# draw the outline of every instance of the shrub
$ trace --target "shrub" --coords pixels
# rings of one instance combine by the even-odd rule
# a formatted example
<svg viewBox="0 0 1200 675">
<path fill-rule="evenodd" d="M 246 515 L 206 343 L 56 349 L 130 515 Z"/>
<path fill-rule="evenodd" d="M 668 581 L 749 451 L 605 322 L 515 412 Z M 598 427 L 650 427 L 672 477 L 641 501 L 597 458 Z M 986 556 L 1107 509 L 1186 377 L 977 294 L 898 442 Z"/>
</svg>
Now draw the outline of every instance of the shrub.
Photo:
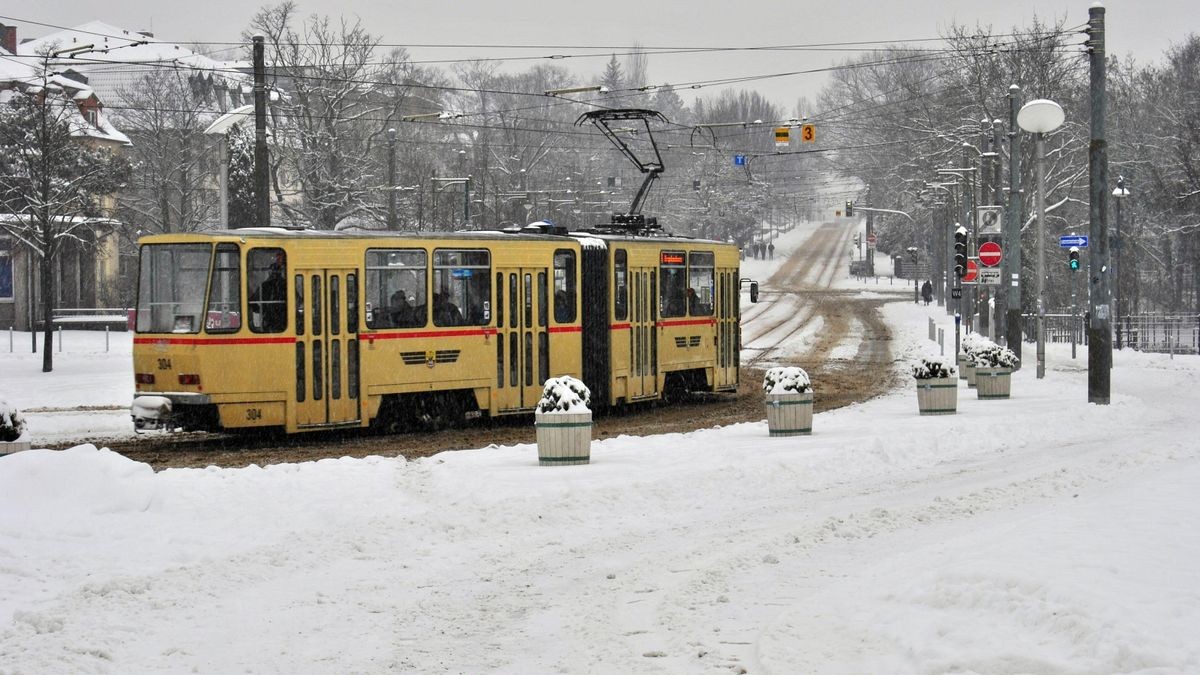
<svg viewBox="0 0 1200 675">
<path fill-rule="evenodd" d="M 25 419 L 18 409 L 13 407 L 3 400 L 0 400 L 0 442 L 9 442 L 18 440 L 25 432 L 27 427 Z"/>
<path fill-rule="evenodd" d="M 543 393 L 536 407 L 537 412 L 544 413 L 581 413 L 590 411 L 590 391 L 583 382 L 570 376 L 564 376 L 556 378 L 551 378 L 545 382 Z"/>
<path fill-rule="evenodd" d="M 769 369 L 764 376 L 763 387 L 764 392 L 768 394 L 785 394 L 804 393 L 811 390 L 811 382 L 807 373 L 800 367 L 775 367 Z"/>
<path fill-rule="evenodd" d="M 987 338 L 983 338 L 976 343 L 968 354 L 968 358 L 974 367 L 993 368 L 1015 368 L 1019 360 L 1014 352 L 1006 347 L 1002 347 Z"/>
<path fill-rule="evenodd" d="M 914 359 L 910 364 L 914 378 L 919 380 L 945 378 L 954 377 L 957 373 L 953 358 L 934 354 L 924 354 Z"/>
</svg>

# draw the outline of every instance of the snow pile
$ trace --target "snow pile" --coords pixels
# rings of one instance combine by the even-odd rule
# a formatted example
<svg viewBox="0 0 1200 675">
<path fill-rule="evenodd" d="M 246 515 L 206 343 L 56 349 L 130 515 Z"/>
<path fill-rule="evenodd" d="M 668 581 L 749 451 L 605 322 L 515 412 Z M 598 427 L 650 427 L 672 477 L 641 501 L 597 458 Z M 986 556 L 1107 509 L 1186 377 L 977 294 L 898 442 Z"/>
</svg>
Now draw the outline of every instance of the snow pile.
<svg viewBox="0 0 1200 675">
<path fill-rule="evenodd" d="M 83 522 L 90 517 L 101 514 L 140 513 L 154 510 L 161 501 L 156 487 L 154 471 L 149 465 L 132 461 L 107 449 L 99 450 L 93 445 L 86 444 L 58 452 L 40 450 L 18 453 L 4 458 L 0 478 L 0 511 L 29 523 L 53 524 L 54 529 Z"/>
<path fill-rule="evenodd" d="M 9 442 L 22 440 L 27 429 L 27 425 L 24 417 L 17 409 L 4 400 L 0 398 L 0 442 Z"/>
<path fill-rule="evenodd" d="M 792 366 L 786 367 L 774 367 L 769 369 L 764 376 L 763 387 L 764 392 L 768 394 L 787 394 L 804 393 L 811 390 L 811 381 L 806 371 L 801 368 Z"/>
<path fill-rule="evenodd" d="M 536 408 L 537 412 L 542 413 L 577 414 L 590 412 L 590 391 L 583 382 L 570 376 L 564 376 L 557 378 L 551 378 L 545 382 L 543 394 Z"/>
</svg>

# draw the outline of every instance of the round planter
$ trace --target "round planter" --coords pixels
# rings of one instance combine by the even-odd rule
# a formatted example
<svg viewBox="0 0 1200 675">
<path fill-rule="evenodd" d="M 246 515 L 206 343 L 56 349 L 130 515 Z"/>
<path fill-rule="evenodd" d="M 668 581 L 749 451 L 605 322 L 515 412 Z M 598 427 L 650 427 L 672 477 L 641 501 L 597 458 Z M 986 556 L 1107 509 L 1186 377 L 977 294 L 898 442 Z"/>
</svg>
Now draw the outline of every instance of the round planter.
<svg viewBox="0 0 1200 675">
<path fill-rule="evenodd" d="M 968 360 L 962 368 L 962 370 L 969 388 L 975 388 L 977 385 L 977 368 Z"/>
<path fill-rule="evenodd" d="M 0 457 L 22 451 L 26 451 L 31 449 L 31 441 L 12 441 L 10 442 L 0 442 Z"/>
<path fill-rule="evenodd" d="M 554 466 L 588 464 L 590 460 L 590 447 L 592 424 L 592 415 L 590 411 L 585 413 L 535 413 L 536 438 L 540 466 Z"/>
<path fill-rule="evenodd" d="M 957 402 L 958 381 L 956 377 L 916 379 L 918 406 L 921 415 L 943 415 L 956 413 Z"/>
<path fill-rule="evenodd" d="M 977 394 L 979 399 L 1006 399 L 1010 397 L 1012 368 L 999 367 L 991 368 L 983 367 L 977 367 L 975 375 L 977 382 Z"/>
<path fill-rule="evenodd" d="M 766 405 L 769 435 L 773 437 L 778 436 L 786 436 L 807 435 L 811 434 L 813 409 L 813 391 L 803 393 L 771 394 L 766 394 Z"/>
</svg>

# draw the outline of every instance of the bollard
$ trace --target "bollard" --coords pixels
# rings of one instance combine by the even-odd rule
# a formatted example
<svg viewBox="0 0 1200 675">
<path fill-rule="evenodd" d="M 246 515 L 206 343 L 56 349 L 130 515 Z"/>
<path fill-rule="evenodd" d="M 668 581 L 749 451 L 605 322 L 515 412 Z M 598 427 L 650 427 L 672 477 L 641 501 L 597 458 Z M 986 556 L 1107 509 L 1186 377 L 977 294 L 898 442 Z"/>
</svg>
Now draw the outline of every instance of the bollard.
<svg viewBox="0 0 1200 675">
<path fill-rule="evenodd" d="M 109 331 L 109 326 L 105 325 L 105 336 L 106 340 L 105 341 L 106 345 L 105 348 L 105 352 L 108 353 L 109 351 L 109 338 L 110 340 Z"/>
<path fill-rule="evenodd" d="M 10 340 L 10 353 L 14 352 L 14 327 L 10 326 L 9 334 Z"/>
<path fill-rule="evenodd" d="M 944 328 L 938 328 L 937 333 L 937 341 L 939 345 L 940 349 L 940 355 L 944 356 Z"/>
<path fill-rule="evenodd" d="M 59 345 L 59 350 L 60 354 L 63 350 L 63 328 L 61 325 L 58 328 Z"/>
<path fill-rule="evenodd" d="M 935 323 L 933 319 L 929 317 L 928 321 L 929 339 L 934 341 L 935 337 Z"/>
</svg>

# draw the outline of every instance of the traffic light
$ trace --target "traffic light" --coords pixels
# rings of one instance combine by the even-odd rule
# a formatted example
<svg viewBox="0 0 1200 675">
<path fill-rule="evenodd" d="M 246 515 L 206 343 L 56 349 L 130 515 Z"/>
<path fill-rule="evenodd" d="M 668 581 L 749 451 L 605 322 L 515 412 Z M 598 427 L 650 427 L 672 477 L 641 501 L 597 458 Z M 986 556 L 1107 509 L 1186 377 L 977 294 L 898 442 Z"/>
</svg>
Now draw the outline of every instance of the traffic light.
<svg viewBox="0 0 1200 675">
<path fill-rule="evenodd" d="M 1069 267 L 1071 271 L 1076 271 L 1080 269 L 1079 247 L 1071 247 L 1068 252 L 1069 260 Z"/>
<path fill-rule="evenodd" d="M 853 201 L 846 201 L 845 212 L 846 217 L 853 217 Z"/>
<path fill-rule="evenodd" d="M 967 231 L 965 227 L 959 226 L 954 233 L 954 270 L 957 277 L 961 279 L 966 275 L 968 258 L 967 253 Z"/>
</svg>

